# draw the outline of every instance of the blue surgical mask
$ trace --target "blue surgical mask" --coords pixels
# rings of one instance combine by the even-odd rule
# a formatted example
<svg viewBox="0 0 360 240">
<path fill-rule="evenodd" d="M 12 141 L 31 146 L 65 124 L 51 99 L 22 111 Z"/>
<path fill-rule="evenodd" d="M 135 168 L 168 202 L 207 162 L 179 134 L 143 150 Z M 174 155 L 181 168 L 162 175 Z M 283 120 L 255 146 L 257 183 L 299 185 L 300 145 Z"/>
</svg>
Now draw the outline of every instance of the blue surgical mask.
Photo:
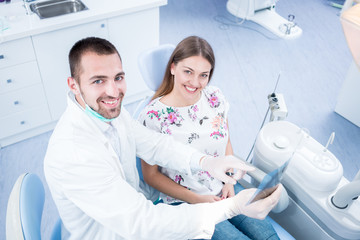
<svg viewBox="0 0 360 240">
<path fill-rule="evenodd" d="M 94 110 L 87 104 L 82 96 L 81 92 L 79 93 L 81 98 L 85 105 L 85 110 L 84 110 L 86 114 L 89 114 L 87 115 L 92 116 L 102 121 L 107 123 L 112 121 L 117 118 L 112 118 L 110 119 L 106 118 Z M 77 86 L 76 82 L 75 83 Z"/>
</svg>

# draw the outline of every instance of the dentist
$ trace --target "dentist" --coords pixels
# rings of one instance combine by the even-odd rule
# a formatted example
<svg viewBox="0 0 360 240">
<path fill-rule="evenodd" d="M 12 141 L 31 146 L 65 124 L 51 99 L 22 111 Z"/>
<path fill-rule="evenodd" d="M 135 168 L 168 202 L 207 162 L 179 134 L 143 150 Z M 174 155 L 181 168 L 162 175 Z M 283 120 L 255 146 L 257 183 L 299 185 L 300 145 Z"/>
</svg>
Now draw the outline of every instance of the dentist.
<svg viewBox="0 0 360 240">
<path fill-rule="evenodd" d="M 106 40 L 92 37 L 78 41 L 72 48 L 69 54 L 71 75 L 68 79 L 69 92 L 68 97 L 68 106 L 58 123 L 50 139 L 44 162 L 45 177 L 65 228 L 69 234 L 69 239 L 137 239 L 182 239 L 211 238 L 215 224 L 231 217 L 242 214 L 255 218 L 263 219 L 278 202 L 281 192 L 281 186 L 270 196 L 251 204 L 245 205 L 256 189 L 249 189 L 242 191 L 234 197 L 213 203 L 205 203 L 192 205 L 184 204 L 173 206 L 162 204 L 155 205 L 145 197 L 146 187 L 139 179 L 135 159 L 137 155 L 148 163 L 176 169 L 188 174 L 195 170 L 203 169 L 222 181 L 234 183 L 235 179 L 226 176 L 225 172 L 232 167 L 238 169 L 239 176 L 243 171 L 250 171 L 254 168 L 245 165 L 232 156 L 217 158 L 206 156 L 194 149 L 176 142 L 171 137 L 151 131 L 132 119 L 127 111 L 121 106 L 126 90 L 125 74 L 123 70 L 121 58 L 115 47 Z"/>
</svg>

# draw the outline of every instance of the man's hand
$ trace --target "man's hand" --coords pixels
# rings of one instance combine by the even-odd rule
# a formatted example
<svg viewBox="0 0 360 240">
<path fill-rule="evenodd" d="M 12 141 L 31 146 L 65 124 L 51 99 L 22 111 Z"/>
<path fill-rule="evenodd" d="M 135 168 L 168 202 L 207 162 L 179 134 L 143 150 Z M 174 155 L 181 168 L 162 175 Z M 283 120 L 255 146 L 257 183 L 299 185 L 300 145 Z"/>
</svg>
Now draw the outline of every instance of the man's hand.
<svg viewBox="0 0 360 240">
<path fill-rule="evenodd" d="M 239 180 L 247 171 L 251 171 L 255 170 L 255 168 L 246 164 L 246 163 L 238 159 L 232 155 L 220 157 L 205 157 L 200 160 L 200 166 L 203 170 L 208 171 L 210 175 L 216 178 L 225 183 L 236 184 L 236 180 Z M 227 176 L 225 173 L 231 169 L 235 169 L 235 174 L 232 176 Z"/>
<path fill-rule="evenodd" d="M 260 219 L 264 219 L 268 214 L 277 204 L 280 198 L 283 187 L 280 183 L 277 188 L 272 194 L 265 198 L 252 203 L 247 205 L 248 201 L 252 197 L 256 190 L 255 188 L 242 190 L 236 196 L 232 198 L 233 202 L 231 217 L 241 214 L 245 215 L 252 218 Z"/>
</svg>

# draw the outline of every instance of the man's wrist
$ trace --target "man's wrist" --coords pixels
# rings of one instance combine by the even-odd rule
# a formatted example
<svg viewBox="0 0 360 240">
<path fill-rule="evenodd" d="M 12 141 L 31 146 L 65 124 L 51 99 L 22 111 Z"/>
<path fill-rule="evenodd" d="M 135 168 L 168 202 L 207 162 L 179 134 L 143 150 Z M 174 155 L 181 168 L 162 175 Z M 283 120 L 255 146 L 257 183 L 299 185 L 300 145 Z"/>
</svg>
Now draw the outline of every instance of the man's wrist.
<svg viewBox="0 0 360 240">
<path fill-rule="evenodd" d="M 191 157 L 190 165 L 191 169 L 196 170 L 200 170 L 202 169 L 202 165 L 203 161 L 207 156 L 208 155 L 198 152 L 194 152 Z"/>
</svg>

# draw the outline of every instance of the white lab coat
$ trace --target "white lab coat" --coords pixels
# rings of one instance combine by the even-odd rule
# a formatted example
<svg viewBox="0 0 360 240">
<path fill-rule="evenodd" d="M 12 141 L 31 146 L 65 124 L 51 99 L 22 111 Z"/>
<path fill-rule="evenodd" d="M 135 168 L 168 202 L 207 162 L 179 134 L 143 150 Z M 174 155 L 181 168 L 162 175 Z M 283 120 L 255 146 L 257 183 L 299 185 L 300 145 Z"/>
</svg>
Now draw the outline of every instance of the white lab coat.
<svg viewBox="0 0 360 240">
<path fill-rule="evenodd" d="M 123 107 L 119 117 L 112 122 L 120 136 L 122 152 L 120 160 L 99 126 L 104 123 L 86 114 L 75 101 L 71 92 L 68 98 L 68 107 L 56 126 L 49 143 L 44 163 L 45 176 L 63 223 L 70 235 L 70 239 L 97 239 L 101 240 L 124 239 L 172 239 L 211 238 L 216 221 L 222 213 L 216 214 L 213 206 L 206 204 L 171 206 L 164 204 L 153 205 L 140 191 L 135 158 L 136 154 L 150 163 L 177 169 L 190 173 L 190 165 L 196 166 L 201 154 L 186 146 L 175 142 L 168 136 L 156 133 L 146 128 L 131 118 L 128 112 Z"/>
</svg>

